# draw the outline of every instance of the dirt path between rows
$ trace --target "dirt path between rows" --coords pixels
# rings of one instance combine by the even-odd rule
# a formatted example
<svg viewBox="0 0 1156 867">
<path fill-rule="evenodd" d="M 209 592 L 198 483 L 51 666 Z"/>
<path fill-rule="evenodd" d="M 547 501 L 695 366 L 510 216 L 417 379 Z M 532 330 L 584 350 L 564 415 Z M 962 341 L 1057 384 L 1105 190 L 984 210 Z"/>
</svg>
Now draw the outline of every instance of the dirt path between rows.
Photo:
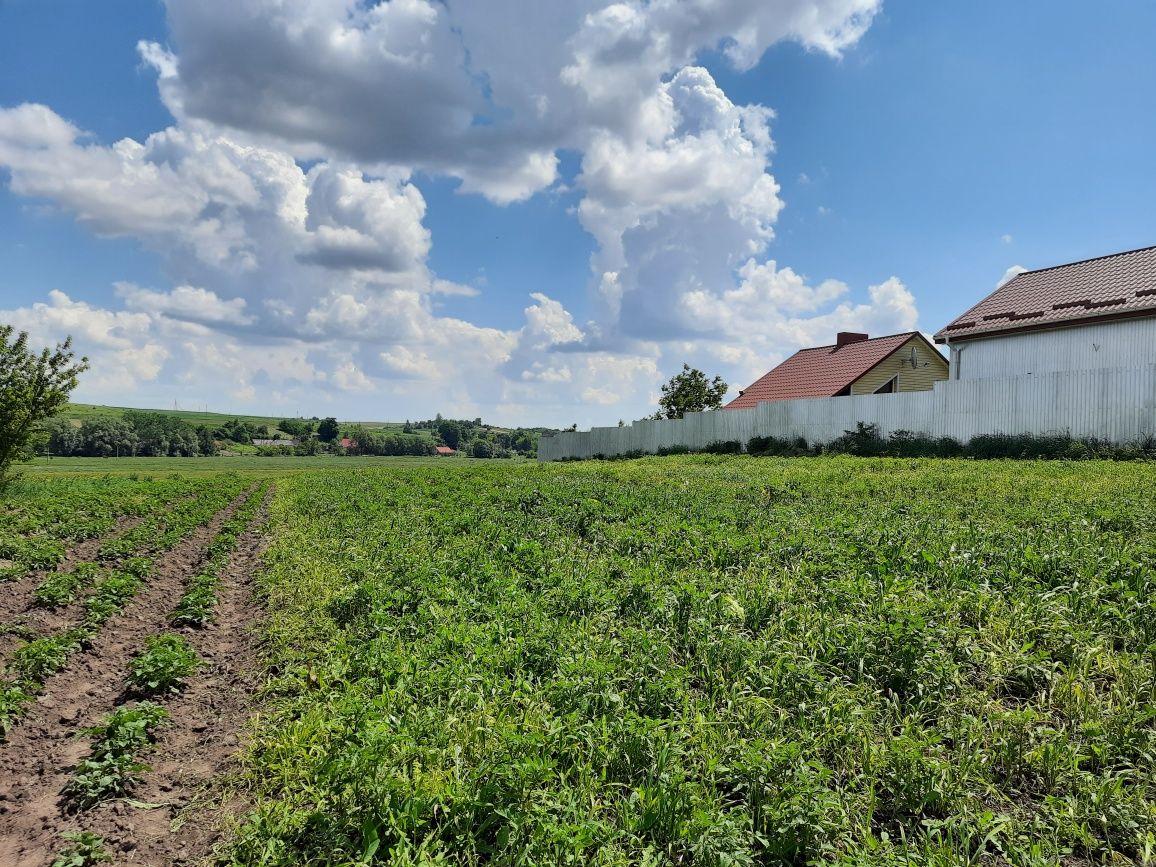
<svg viewBox="0 0 1156 867">
<path fill-rule="evenodd" d="M 164 703 L 171 720 L 160 732 L 154 749 L 144 758 L 153 770 L 134 794 L 135 800 L 156 806 L 150 809 L 135 808 L 123 803 L 105 804 L 89 812 L 84 821 L 84 829 L 101 835 L 117 852 L 119 865 L 182 865 L 203 861 L 221 835 L 224 825 L 241 811 L 241 800 L 229 796 L 222 783 L 223 776 L 239 769 L 238 759 L 259 683 L 257 630 L 264 615 L 255 595 L 254 576 L 266 540 L 262 532 L 272 494 L 271 488 L 250 529 L 242 535 L 221 578 L 214 620 L 202 630 L 182 630 L 207 665 L 186 690 Z"/>
<path fill-rule="evenodd" d="M 54 612 L 33 608 L 33 602 L 36 589 L 46 577 L 57 572 L 70 572 L 79 564 L 93 561 L 101 546 L 107 541 L 118 537 L 141 523 L 144 517 L 121 516 L 107 534 L 82 541 L 68 551 L 65 557 L 55 569 L 30 572 L 17 580 L 0 584 L 0 625 L 24 627 L 36 634 L 43 634 L 39 621 L 42 617 L 47 620 Z M 6 660 L 10 654 L 23 640 L 22 635 L 12 632 L 0 634 L 0 660 Z"/>
<path fill-rule="evenodd" d="M 60 789 L 69 778 L 72 767 L 87 753 L 87 740 L 75 736 L 80 730 L 94 725 L 119 702 L 132 656 L 140 649 L 146 637 L 166 630 L 168 614 L 182 593 L 184 584 L 201 562 L 207 545 L 249 494 L 245 492 L 170 551 L 159 556 L 150 579 L 126 610 L 106 623 L 89 650 L 76 657 L 68 667 L 47 680 L 42 694 L 9 734 L 8 743 L 0 746 L 0 864 L 4 867 L 42 867 L 50 864 L 61 844 L 60 831 L 83 830 L 84 820 L 63 816 L 58 804 Z"/>
</svg>

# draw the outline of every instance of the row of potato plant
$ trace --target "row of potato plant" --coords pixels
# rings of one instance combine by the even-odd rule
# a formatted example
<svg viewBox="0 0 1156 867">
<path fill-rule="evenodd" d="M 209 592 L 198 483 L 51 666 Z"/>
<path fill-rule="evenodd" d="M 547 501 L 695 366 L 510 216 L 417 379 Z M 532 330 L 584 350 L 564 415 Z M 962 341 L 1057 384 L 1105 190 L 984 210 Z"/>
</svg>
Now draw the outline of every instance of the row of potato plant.
<svg viewBox="0 0 1156 867">
<path fill-rule="evenodd" d="M 227 564 L 240 536 L 248 530 L 264 501 L 269 483 L 264 481 L 224 525 L 219 533 L 207 550 L 205 559 L 197 574 L 187 582 L 185 591 L 169 618 L 172 625 L 197 627 L 202 626 L 211 620 L 222 572 Z"/>
<path fill-rule="evenodd" d="M 153 528 L 151 538 L 140 541 L 140 547 L 149 552 L 152 557 L 130 556 L 117 565 L 92 574 L 92 591 L 83 599 L 84 614 L 80 623 L 49 635 L 27 640 L 13 654 L 6 668 L 6 677 L 0 681 L 0 734 L 4 734 L 23 713 L 49 676 L 64 668 L 74 653 L 86 646 L 101 630 L 107 620 L 123 609 L 142 587 L 157 559 L 189 533 L 207 522 L 233 499 L 247 483 L 230 476 L 202 481 L 196 497 L 142 525 Z M 135 548 L 123 553 L 135 553 Z"/>
<path fill-rule="evenodd" d="M 154 742 L 156 729 L 169 717 L 166 710 L 153 702 L 143 701 L 136 704 L 118 707 L 106 717 L 100 725 L 81 732 L 93 739 L 89 755 L 79 763 L 61 793 L 67 808 L 73 812 L 88 809 L 106 800 L 130 795 L 150 767 L 140 760 L 140 754 Z"/>
<path fill-rule="evenodd" d="M 700 456 L 619 463 L 382 469 L 297 476 L 278 484 L 263 582 L 268 605 L 269 699 L 246 766 L 255 806 L 224 857 L 236 864 L 667 865 L 1152 863 L 1156 841 L 1156 481 L 1146 466 L 823 458 L 806 462 Z"/>
<path fill-rule="evenodd" d="M 67 808 L 73 812 L 87 810 L 106 800 L 130 796 L 151 767 L 142 760 L 142 754 L 154 743 L 156 730 L 168 717 L 168 712 L 160 705 L 147 700 L 121 705 L 112 711 L 99 726 L 80 733 L 94 738 L 89 755 L 77 765 L 61 793 Z M 179 692 L 200 666 L 200 658 L 181 635 L 160 635 L 148 638 L 143 649 L 134 659 L 125 683 L 128 691 L 142 697 L 155 697 Z"/>
<path fill-rule="evenodd" d="M 29 570 L 53 568 L 63 560 L 70 544 L 105 534 L 123 517 L 152 514 L 163 504 L 192 494 L 198 487 L 197 483 L 179 477 L 155 478 L 133 476 L 59 477 L 20 480 L 6 496 L 0 507 L 0 559 L 7 564 L 0 568 L 0 579 L 18 577 Z"/>
<path fill-rule="evenodd" d="M 146 700 L 117 707 L 99 727 L 82 732 L 95 738 L 87 758 L 78 765 L 60 793 L 68 810 L 79 813 L 111 799 L 131 796 L 151 768 L 142 757 L 155 741 L 156 730 L 169 718 L 165 708 L 148 699 L 179 693 L 202 666 L 201 658 L 183 635 L 173 634 L 150 636 L 132 662 L 126 680 L 126 691 Z M 202 625 L 210 619 L 220 573 L 241 534 L 247 530 L 263 502 L 269 482 L 261 482 L 219 530 L 204 552 L 201 570 L 187 582 L 187 591 L 169 619 L 176 625 Z M 104 839 L 88 833 L 80 840 L 68 840 L 57 861 L 89 857 L 89 853 L 108 854 Z"/>
</svg>

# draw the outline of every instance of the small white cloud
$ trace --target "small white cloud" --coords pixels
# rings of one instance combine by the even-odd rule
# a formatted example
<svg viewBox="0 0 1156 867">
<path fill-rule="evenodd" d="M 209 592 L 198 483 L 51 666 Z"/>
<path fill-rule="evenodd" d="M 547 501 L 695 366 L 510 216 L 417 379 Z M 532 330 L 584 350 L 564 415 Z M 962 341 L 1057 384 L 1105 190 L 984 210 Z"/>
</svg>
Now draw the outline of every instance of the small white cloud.
<svg viewBox="0 0 1156 867">
<path fill-rule="evenodd" d="M 1009 245 L 1013 243 L 1013 236 L 1010 234 L 1003 234 L 1001 237 L 1001 242 L 1006 245 Z"/>
<path fill-rule="evenodd" d="M 1025 273 L 1028 269 L 1019 265 L 1013 265 L 1007 269 L 1002 277 L 997 284 L 997 288 L 1003 285 L 1011 280 L 1021 273 Z"/>
<path fill-rule="evenodd" d="M 805 172 L 801 172 L 797 177 L 796 181 L 800 185 L 805 186 L 811 184 L 812 180 L 810 176 Z"/>
<path fill-rule="evenodd" d="M 817 207 L 817 212 L 820 217 L 827 217 L 832 213 L 832 209 L 826 206 L 821 205 Z"/>
</svg>

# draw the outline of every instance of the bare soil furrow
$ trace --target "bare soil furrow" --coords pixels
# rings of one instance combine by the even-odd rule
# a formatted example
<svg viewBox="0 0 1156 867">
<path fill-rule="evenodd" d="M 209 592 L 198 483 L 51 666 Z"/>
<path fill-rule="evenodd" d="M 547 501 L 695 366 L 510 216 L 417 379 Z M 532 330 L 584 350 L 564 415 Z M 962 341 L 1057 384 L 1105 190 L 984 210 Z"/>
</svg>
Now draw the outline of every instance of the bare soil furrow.
<svg viewBox="0 0 1156 867">
<path fill-rule="evenodd" d="M 77 656 L 67 668 L 46 680 L 42 694 L 9 734 L 7 743 L 0 747 L 0 863 L 6 867 L 37 867 L 50 864 L 61 841 L 60 832 L 80 829 L 84 821 L 61 815 L 59 793 L 75 764 L 86 754 L 87 742 L 76 733 L 97 723 L 121 698 L 130 661 L 148 636 L 165 630 L 167 617 L 186 580 L 201 562 L 205 548 L 248 495 L 241 495 L 173 549 L 159 556 L 146 586 L 122 613 L 109 620 L 87 651 Z"/>
<path fill-rule="evenodd" d="M 272 489 L 249 530 L 242 535 L 221 577 L 214 620 L 201 630 L 182 630 L 206 665 L 183 692 L 164 702 L 171 720 L 160 729 L 155 748 L 144 758 L 152 768 L 133 798 L 151 807 L 138 809 L 123 803 L 105 804 L 87 813 L 83 829 L 102 835 L 117 853 L 117 864 L 147 865 L 196 864 L 208 856 L 229 818 L 240 811 L 239 799 L 231 798 L 221 783 L 223 776 L 238 768 L 238 759 L 259 680 L 257 631 L 263 615 L 254 590 L 253 578 L 264 544 L 263 528 Z"/>
<path fill-rule="evenodd" d="M 33 604 L 36 589 L 45 578 L 55 572 L 70 572 L 79 564 L 93 561 L 102 544 L 127 532 L 144 521 L 142 517 L 124 516 L 117 521 L 113 529 L 105 535 L 85 540 L 72 548 L 56 569 L 32 572 L 17 581 L 0 585 L 4 592 L 0 597 L 0 624 L 19 628 L 21 632 L 6 632 L 0 635 L 0 661 L 6 660 L 9 655 L 21 642 L 24 634 L 41 635 L 53 630 L 56 621 L 67 622 L 64 610 L 54 612 L 35 608 Z M 71 607 L 79 611 L 80 602 Z"/>
</svg>

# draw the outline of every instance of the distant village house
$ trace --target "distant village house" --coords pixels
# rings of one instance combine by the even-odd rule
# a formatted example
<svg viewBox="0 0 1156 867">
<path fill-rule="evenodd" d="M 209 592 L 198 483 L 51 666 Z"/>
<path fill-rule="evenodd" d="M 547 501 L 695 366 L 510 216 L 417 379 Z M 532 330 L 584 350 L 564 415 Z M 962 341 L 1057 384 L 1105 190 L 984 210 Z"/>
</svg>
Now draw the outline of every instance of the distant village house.
<svg viewBox="0 0 1156 867">
<path fill-rule="evenodd" d="M 948 361 L 917 331 L 875 338 L 856 332 L 838 332 L 836 344 L 800 350 L 740 393 L 738 397 L 724 406 L 729 410 L 752 408 L 760 402 L 868 394 L 882 394 L 931 390 L 935 382 L 948 379 Z"/>
</svg>

